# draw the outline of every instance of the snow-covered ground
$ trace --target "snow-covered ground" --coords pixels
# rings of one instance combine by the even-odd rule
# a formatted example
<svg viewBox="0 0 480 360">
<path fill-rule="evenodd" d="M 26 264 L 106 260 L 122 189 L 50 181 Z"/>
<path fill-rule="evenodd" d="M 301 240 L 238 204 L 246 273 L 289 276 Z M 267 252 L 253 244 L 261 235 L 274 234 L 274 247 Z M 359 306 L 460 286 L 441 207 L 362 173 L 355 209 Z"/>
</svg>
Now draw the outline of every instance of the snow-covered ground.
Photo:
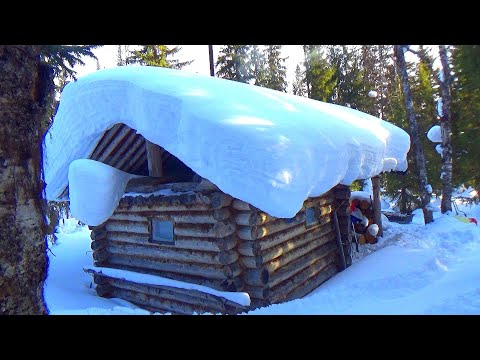
<svg viewBox="0 0 480 360">
<path fill-rule="evenodd" d="M 313 292 L 302 299 L 258 309 L 249 313 L 263 315 L 294 314 L 480 314 L 480 228 L 473 223 L 464 223 L 452 215 L 442 215 L 438 210 L 434 214 L 435 222 L 425 227 L 421 211 L 416 211 L 413 222 L 408 225 L 389 223 L 383 237 L 377 244 L 360 246 L 360 253 L 354 252 L 354 262 L 352 266 L 335 276 Z M 51 246 L 49 274 L 45 286 L 45 298 L 51 314 L 102 314 L 137 315 L 150 313 L 120 299 L 105 299 L 97 296 L 92 286 L 92 277 L 83 271 L 83 267 L 92 265 L 89 231 L 85 226 L 78 226 L 75 219 L 67 219 L 65 225 L 60 226 L 57 243 Z M 460 210 L 466 211 L 467 216 L 480 220 L 480 206 L 459 205 Z M 439 206 L 438 200 L 434 202 L 436 210 Z"/>
</svg>

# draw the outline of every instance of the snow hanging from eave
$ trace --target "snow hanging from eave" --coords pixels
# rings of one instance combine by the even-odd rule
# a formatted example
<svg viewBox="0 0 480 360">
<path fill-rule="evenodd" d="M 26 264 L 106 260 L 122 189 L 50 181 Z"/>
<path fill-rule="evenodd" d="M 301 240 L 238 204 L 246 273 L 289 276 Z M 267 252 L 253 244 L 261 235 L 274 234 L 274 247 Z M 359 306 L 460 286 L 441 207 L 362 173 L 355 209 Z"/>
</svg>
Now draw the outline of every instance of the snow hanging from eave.
<svg viewBox="0 0 480 360">
<path fill-rule="evenodd" d="M 125 191 L 126 185 L 130 179 L 137 177 L 100 162 L 88 159 L 77 159 L 70 163 L 68 172 L 69 186 L 70 209 L 73 216 L 84 223 L 93 226 L 99 225 L 106 221 L 113 213 Z"/>
<path fill-rule="evenodd" d="M 442 142 L 441 129 L 442 128 L 438 125 L 435 125 L 434 127 L 433 125 L 427 133 L 427 137 L 430 141 L 435 142 Z"/>
<path fill-rule="evenodd" d="M 46 146 L 44 166 L 47 198 L 54 201 L 68 184 L 66 169 L 71 161 L 88 157 L 103 133 L 117 123 L 123 123 L 134 129 L 148 140 L 161 146 L 178 158 L 201 176 L 211 181 L 224 192 L 249 203 L 276 217 L 292 217 L 300 210 L 304 200 L 308 197 L 321 195 L 339 183 L 346 185 L 357 179 L 366 179 L 388 170 L 405 171 L 407 167 L 406 156 L 410 146 L 410 139 L 407 133 L 392 124 L 356 110 L 242 83 L 170 69 L 151 67 L 130 66 L 101 70 L 70 83 L 64 89 L 54 123 L 45 140 Z"/>
</svg>

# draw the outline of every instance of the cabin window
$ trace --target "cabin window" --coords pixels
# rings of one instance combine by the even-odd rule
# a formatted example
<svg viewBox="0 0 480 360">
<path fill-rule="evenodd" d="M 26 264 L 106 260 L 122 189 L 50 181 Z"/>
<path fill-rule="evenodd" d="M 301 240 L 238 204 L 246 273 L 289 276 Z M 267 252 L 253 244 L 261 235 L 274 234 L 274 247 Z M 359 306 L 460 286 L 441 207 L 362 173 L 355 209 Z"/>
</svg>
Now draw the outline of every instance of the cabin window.
<svg viewBox="0 0 480 360">
<path fill-rule="evenodd" d="M 173 225 L 173 221 L 167 221 L 156 219 L 152 219 L 151 224 L 151 241 L 153 242 L 173 244 L 174 242 Z"/>
<path fill-rule="evenodd" d="M 315 207 L 309 207 L 307 208 L 306 209 L 306 226 L 307 228 L 317 223 L 317 219 Z"/>
</svg>

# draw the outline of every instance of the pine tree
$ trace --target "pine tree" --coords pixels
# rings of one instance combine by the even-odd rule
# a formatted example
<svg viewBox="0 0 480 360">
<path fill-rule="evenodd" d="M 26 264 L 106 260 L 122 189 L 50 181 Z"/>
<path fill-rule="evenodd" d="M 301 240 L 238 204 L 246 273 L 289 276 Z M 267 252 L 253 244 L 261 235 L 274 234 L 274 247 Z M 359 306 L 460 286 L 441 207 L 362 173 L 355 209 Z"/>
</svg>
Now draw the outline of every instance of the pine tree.
<svg viewBox="0 0 480 360">
<path fill-rule="evenodd" d="M 122 50 L 122 45 L 117 45 L 117 66 L 123 66 L 124 64 L 124 62 Z"/>
<path fill-rule="evenodd" d="M 328 59 L 335 71 L 334 82 L 336 83 L 335 88 L 335 95 L 333 99 L 335 104 L 346 106 L 366 112 L 371 113 L 373 112 L 361 104 L 365 99 L 369 99 L 366 95 L 364 81 L 365 77 L 357 48 L 351 48 L 344 45 L 340 46 L 330 46 Z"/>
<path fill-rule="evenodd" d="M 250 65 L 252 73 L 251 76 L 254 81 L 254 85 L 266 87 L 266 76 L 265 61 L 265 57 L 263 52 L 258 45 L 253 45 L 250 54 Z"/>
<path fill-rule="evenodd" d="M 265 87 L 276 90 L 286 92 L 287 83 L 285 79 L 286 77 L 286 69 L 285 62 L 287 58 L 283 58 L 280 56 L 282 47 L 281 45 L 268 45 L 265 50 L 265 56 L 267 63 Z"/>
<path fill-rule="evenodd" d="M 190 65 L 194 60 L 187 61 L 181 62 L 177 59 L 172 59 L 168 58 L 179 52 L 182 49 L 177 46 L 171 49 L 166 46 L 168 45 L 142 45 L 142 49 L 138 50 L 131 51 L 129 56 L 126 61 L 130 64 L 137 63 L 142 65 L 153 66 L 177 69 L 181 69 L 185 66 Z"/>
<path fill-rule="evenodd" d="M 435 77 L 431 68 L 425 61 L 421 60 L 416 65 L 415 72 L 411 78 L 411 87 L 414 106 L 416 112 L 419 135 L 424 151 L 427 170 L 427 176 L 432 187 L 438 195 L 441 191 L 442 186 L 440 178 L 440 170 L 442 160 L 436 150 L 436 144 L 432 143 L 426 136 L 429 129 L 438 123 L 438 118 L 435 100 L 438 96 Z M 417 191 L 420 189 L 414 189 Z"/>
<path fill-rule="evenodd" d="M 429 208 L 431 195 L 427 188 L 428 180 L 423 147 L 419 135 L 418 126 L 411 93 L 404 53 L 405 46 L 401 45 L 395 45 L 394 53 L 395 52 L 396 63 L 400 76 L 405 106 L 409 123 L 410 134 L 413 153 L 417 171 L 417 179 L 419 183 L 421 205 L 424 215 L 425 225 L 433 221 L 432 210 Z"/>
<path fill-rule="evenodd" d="M 441 129 L 442 137 L 442 171 L 441 175 L 442 183 L 442 193 L 441 212 L 444 213 L 448 211 L 452 211 L 452 195 L 453 191 L 452 178 L 452 132 L 452 101 L 451 90 L 452 76 L 448 57 L 446 51 L 445 45 L 440 45 L 439 50 L 443 73 L 443 80 L 439 79 L 442 101 Z"/>
<path fill-rule="evenodd" d="M 85 64 L 81 57 L 89 57 L 95 59 L 97 59 L 92 50 L 104 45 L 42 45 L 40 48 L 40 55 L 53 69 L 55 78 L 63 71 L 67 74 L 67 78 L 71 78 L 76 81 L 76 72 L 72 69 L 76 65 L 85 65 Z"/>
<path fill-rule="evenodd" d="M 456 120 L 452 123 L 453 179 L 454 185 L 458 185 L 463 184 L 472 186 L 480 192 L 480 155 L 480 112 L 480 45 L 456 45 L 452 52 L 452 59 L 453 71 L 455 75 L 452 85 L 452 117 Z"/>
<path fill-rule="evenodd" d="M 297 64 L 295 71 L 295 78 L 293 83 L 292 90 L 294 95 L 302 96 L 306 96 L 307 94 L 304 75 L 301 70 L 299 65 Z"/>
<path fill-rule="evenodd" d="M 131 52 L 130 49 L 130 45 L 117 45 L 117 58 L 116 56 L 117 62 L 117 66 L 125 66 L 129 64 L 129 57 Z"/>
<path fill-rule="evenodd" d="M 313 45 L 304 46 L 305 57 L 306 79 L 308 97 L 314 99 L 327 102 L 333 102 L 335 99 L 335 92 L 337 84 L 336 79 L 336 67 L 330 64 L 325 55 L 323 46 Z"/>
<path fill-rule="evenodd" d="M 240 82 L 247 83 L 252 79 L 252 75 L 251 64 L 248 57 L 250 46 L 248 45 L 227 45 L 221 48 L 216 64 L 217 69 L 217 76 L 223 78 Z"/>
<path fill-rule="evenodd" d="M 439 50 L 442 67 L 436 79 L 440 88 L 442 109 L 440 118 L 440 122 L 442 137 L 442 171 L 440 176 L 442 184 L 442 194 L 441 209 L 442 213 L 452 210 L 452 194 L 453 190 L 452 179 L 452 124 L 452 106 L 451 87 L 452 79 L 451 72 L 445 46 L 440 44 Z M 427 53 L 426 49 L 421 46 L 419 51 L 413 51 L 425 64 L 433 73 L 433 59 Z"/>
<path fill-rule="evenodd" d="M 391 172 L 382 174 L 383 186 L 385 190 L 385 194 L 391 197 L 398 205 L 401 213 L 410 213 L 415 209 L 422 206 L 415 193 L 419 193 L 418 189 L 417 172 L 415 166 L 414 157 L 412 151 L 408 152 L 407 157 L 408 169 L 404 172 Z M 383 111 L 383 119 L 388 121 L 408 132 L 409 132 L 409 125 L 403 98 L 402 87 L 399 75 L 393 60 L 393 47 L 391 47 L 392 52 L 386 56 L 392 61 L 387 64 L 383 73 L 384 82 L 386 85 L 383 90 L 383 95 L 387 101 L 384 102 L 382 107 Z"/>
<path fill-rule="evenodd" d="M 53 89 L 45 95 L 49 97 L 47 103 L 47 116 L 44 117 L 46 127 L 50 126 L 51 124 L 58 105 L 58 100 L 63 89 L 71 80 L 76 81 L 76 71 L 72 70 L 75 65 L 86 65 L 82 59 L 84 56 L 98 61 L 97 57 L 93 54 L 92 50 L 104 45 L 41 45 L 38 49 L 40 53 L 41 60 L 43 61 L 52 68 L 54 78 L 56 78 L 58 85 L 54 85 Z"/>
</svg>

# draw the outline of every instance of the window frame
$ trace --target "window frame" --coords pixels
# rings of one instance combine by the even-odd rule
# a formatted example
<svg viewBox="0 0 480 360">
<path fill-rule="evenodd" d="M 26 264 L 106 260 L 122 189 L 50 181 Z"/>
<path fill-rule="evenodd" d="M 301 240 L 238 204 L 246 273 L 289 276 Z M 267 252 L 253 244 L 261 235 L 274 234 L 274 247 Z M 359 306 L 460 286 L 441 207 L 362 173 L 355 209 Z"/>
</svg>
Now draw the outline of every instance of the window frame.
<svg viewBox="0 0 480 360">
<path fill-rule="evenodd" d="M 175 224 L 173 220 L 169 220 L 156 217 L 150 219 L 149 230 L 150 234 L 149 239 L 149 243 L 164 245 L 175 245 L 176 236 L 175 236 L 174 232 Z M 169 223 L 171 224 L 171 240 L 167 240 L 166 238 L 156 239 L 154 239 L 154 222 Z"/>
<path fill-rule="evenodd" d="M 319 223 L 319 218 L 318 213 L 319 215 L 318 206 L 316 205 L 312 206 L 310 206 L 305 209 L 305 226 L 307 229 L 316 225 Z M 313 210 L 313 222 L 312 220 L 309 224 L 308 219 L 309 215 L 308 214 L 309 210 Z"/>
</svg>

